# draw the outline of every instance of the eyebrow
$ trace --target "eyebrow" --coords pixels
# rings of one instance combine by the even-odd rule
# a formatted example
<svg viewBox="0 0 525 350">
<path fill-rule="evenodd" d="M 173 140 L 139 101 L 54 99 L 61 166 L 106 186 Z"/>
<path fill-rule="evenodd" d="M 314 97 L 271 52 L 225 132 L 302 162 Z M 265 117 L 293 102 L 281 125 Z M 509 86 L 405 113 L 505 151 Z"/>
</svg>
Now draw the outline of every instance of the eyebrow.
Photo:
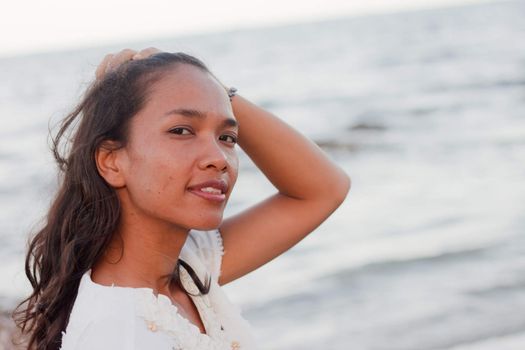
<svg viewBox="0 0 525 350">
<path fill-rule="evenodd" d="M 185 108 L 176 108 L 165 113 L 165 116 L 167 116 L 175 114 L 181 115 L 185 117 L 191 118 L 204 119 L 208 116 L 207 115 L 206 113 L 198 110 Z M 227 127 L 238 127 L 238 123 L 235 119 L 231 118 L 228 118 L 224 119 L 221 125 Z"/>
</svg>

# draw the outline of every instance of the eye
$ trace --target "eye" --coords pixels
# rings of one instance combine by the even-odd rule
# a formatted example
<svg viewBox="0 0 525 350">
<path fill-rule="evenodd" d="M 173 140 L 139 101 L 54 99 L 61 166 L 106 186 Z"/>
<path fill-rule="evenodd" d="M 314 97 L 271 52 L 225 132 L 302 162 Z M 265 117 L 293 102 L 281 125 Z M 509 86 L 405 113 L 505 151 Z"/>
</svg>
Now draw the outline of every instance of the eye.
<svg viewBox="0 0 525 350">
<path fill-rule="evenodd" d="M 191 129 L 184 127 L 175 127 L 177 128 L 170 129 L 169 132 L 174 134 L 183 135 L 187 135 L 192 134 L 192 133 Z"/>
<path fill-rule="evenodd" d="M 238 143 L 237 142 L 237 137 L 234 135 L 224 134 L 226 135 L 222 135 L 218 138 L 222 141 L 224 141 L 234 144 Z M 229 137 L 229 141 L 227 140 Z"/>
</svg>

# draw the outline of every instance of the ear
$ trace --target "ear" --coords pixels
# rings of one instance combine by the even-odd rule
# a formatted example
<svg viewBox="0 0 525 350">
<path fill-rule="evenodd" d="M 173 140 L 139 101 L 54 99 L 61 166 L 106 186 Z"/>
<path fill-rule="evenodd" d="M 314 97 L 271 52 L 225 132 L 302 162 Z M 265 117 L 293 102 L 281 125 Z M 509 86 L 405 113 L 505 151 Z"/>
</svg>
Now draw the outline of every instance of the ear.
<svg viewBox="0 0 525 350">
<path fill-rule="evenodd" d="M 120 188 L 125 186 L 125 178 L 122 165 L 123 163 L 124 151 L 116 141 L 108 141 L 103 142 L 96 151 L 95 157 L 97 168 L 99 173 L 106 181 L 110 185 L 115 188 Z"/>
</svg>

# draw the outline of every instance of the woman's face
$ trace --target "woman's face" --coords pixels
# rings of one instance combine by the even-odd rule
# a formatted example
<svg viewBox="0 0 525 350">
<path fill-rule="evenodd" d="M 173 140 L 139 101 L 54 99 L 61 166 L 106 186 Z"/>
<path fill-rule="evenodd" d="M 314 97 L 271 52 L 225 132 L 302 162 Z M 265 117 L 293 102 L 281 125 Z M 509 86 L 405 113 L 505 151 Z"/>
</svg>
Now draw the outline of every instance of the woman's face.
<svg viewBox="0 0 525 350">
<path fill-rule="evenodd" d="M 131 119 L 127 145 L 122 149 L 125 181 L 125 187 L 119 190 L 125 213 L 129 212 L 137 218 L 148 220 L 156 220 L 188 229 L 210 229 L 217 228 L 222 220 L 223 212 L 237 178 L 238 170 L 238 159 L 235 147 L 238 131 L 229 99 L 223 87 L 210 75 L 191 65 L 182 64 L 169 71 L 151 88 L 145 107 Z"/>
</svg>

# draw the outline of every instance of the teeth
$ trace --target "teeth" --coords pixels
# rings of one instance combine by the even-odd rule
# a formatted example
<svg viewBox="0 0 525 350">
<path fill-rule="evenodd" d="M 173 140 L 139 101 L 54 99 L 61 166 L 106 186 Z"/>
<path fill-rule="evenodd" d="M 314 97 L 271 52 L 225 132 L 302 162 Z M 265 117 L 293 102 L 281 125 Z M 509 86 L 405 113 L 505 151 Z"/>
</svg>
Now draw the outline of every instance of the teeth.
<svg viewBox="0 0 525 350">
<path fill-rule="evenodd" d="M 211 187 L 208 187 L 204 188 L 199 189 L 203 192 L 211 193 L 216 194 L 221 194 L 222 192 L 221 190 Z"/>
</svg>

